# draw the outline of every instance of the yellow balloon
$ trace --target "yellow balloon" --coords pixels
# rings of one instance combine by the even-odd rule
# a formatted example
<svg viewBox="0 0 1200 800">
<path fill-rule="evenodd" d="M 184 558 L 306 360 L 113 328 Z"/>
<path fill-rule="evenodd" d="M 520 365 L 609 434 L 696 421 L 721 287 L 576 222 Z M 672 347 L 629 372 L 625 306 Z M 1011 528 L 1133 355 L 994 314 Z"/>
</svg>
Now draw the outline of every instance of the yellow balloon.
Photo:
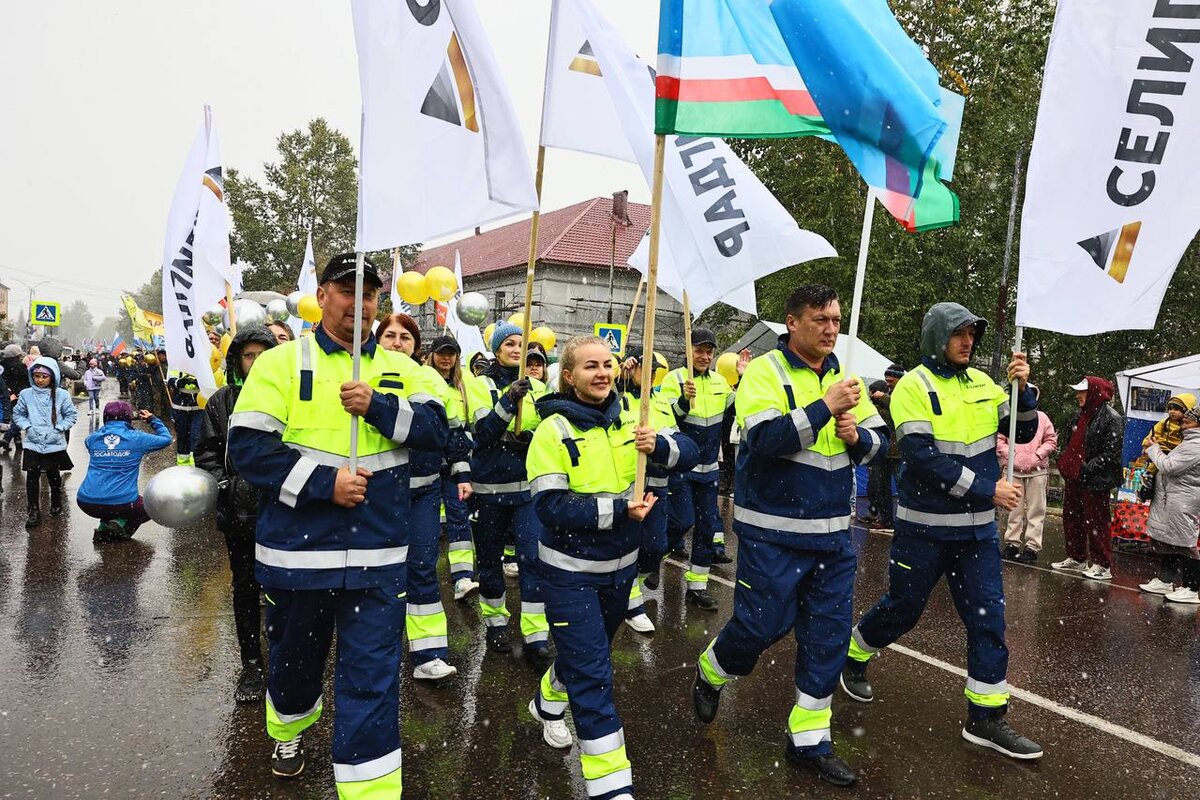
<svg viewBox="0 0 1200 800">
<path fill-rule="evenodd" d="M 548 353 L 555 348 L 557 342 L 556 335 L 553 330 L 545 326 L 541 326 L 532 330 L 530 336 L 530 343 L 540 343 Z"/>
<path fill-rule="evenodd" d="M 156 354 L 152 353 L 147 353 L 144 358 L 145 363 L 149 365 L 155 365 L 159 362 Z"/>
<path fill-rule="evenodd" d="M 426 287 L 430 297 L 439 302 L 447 302 L 454 296 L 458 289 L 456 276 L 451 270 L 443 266 L 433 266 L 425 274 Z"/>
<path fill-rule="evenodd" d="M 669 364 L 663 355 L 656 351 L 654 354 L 654 359 L 655 367 L 653 377 L 653 387 L 659 387 L 669 372 Z"/>
<path fill-rule="evenodd" d="M 525 325 L 525 315 L 521 312 L 517 312 L 508 318 L 507 322 L 523 330 Z"/>
<path fill-rule="evenodd" d="M 232 341 L 232 337 L 228 332 L 222 335 L 220 346 L 220 350 L 222 357 L 227 356 L 228 350 Z"/>
<path fill-rule="evenodd" d="M 315 325 L 322 319 L 322 311 L 314 295 L 304 295 L 297 304 L 297 309 L 301 318 L 305 321 Z"/>
<path fill-rule="evenodd" d="M 490 349 L 492 336 L 495 330 L 496 324 L 492 323 L 485 328 L 483 336 L 485 346 Z"/>
<path fill-rule="evenodd" d="M 425 276 L 416 272 L 410 271 L 402 274 L 397 281 L 397 292 L 403 300 L 411 305 L 418 306 L 424 304 L 429 298 L 429 293 L 426 283 Z"/>
<path fill-rule="evenodd" d="M 716 363 L 716 370 L 718 374 L 725 378 L 731 387 L 735 387 L 739 381 L 740 377 L 737 372 L 737 366 L 739 357 L 736 353 L 728 352 L 719 356 Z"/>
</svg>

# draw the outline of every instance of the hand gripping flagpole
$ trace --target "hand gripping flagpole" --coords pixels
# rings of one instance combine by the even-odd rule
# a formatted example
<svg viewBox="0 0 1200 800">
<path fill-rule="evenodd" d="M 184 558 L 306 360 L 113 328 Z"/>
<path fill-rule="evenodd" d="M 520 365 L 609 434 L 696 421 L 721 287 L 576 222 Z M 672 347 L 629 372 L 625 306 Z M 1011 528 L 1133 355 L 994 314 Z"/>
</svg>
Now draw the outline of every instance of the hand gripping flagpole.
<svg viewBox="0 0 1200 800">
<path fill-rule="evenodd" d="M 640 427 L 649 426 L 651 405 L 650 400 L 653 387 L 655 322 L 657 303 L 657 290 L 665 152 L 665 135 L 657 134 L 656 141 L 652 195 L 652 207 L 648 264 L 646 275 L 646 301 L 644 327 L 641 387 Z M 645 494 L 647 455 L 639 451 L 634 489 L 633 502 L 640 502 Z"/>
<path fill-rule="evenodd" d="M 364 270 L 365 253 L 359 250 L 356 254 L 355 277 L 355 300 L 354 331 L 352 349 L 352 382 L 359 382 L 361 373 L 361 363 L 362 341 L 361 332 L 363 320 Z M 358 449 L 359 419 L 356 415 L 352 415 L 350 434 L 349 453 L 349 471 L 352 477 L 358 474 Z"/>
<path fill-rule="evenodd" d="M 845 377 L 850 374 L 854 360 L 859 331 L 867 265 L 877 196 L 876 190 L 872 187 L 868 187 L 855 281 L 848 342 L 845 362 L 842 366 L 842 373 Z"/>
</svg>

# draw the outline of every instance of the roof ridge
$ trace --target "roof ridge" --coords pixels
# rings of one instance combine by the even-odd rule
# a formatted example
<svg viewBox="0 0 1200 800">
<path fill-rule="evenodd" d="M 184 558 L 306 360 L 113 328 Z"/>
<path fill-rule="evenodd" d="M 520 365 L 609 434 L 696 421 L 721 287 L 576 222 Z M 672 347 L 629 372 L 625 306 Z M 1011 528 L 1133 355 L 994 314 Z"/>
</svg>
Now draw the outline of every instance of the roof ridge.
<svg viewBox="0 0 1200 800">
<path fill-rule="evenodd" d="M 596 197 L 589 201 L 584 201 L 585 206 L 579 215 L 567 225 L 563 229 L 550 245 L 541 250 L 535 255 L 538 260 L 543 256 L 543 253 L 547 254 L 555 248 L 558 244 L 574 226 L 578 224 L 594 207 L 598 203 L 603 201 L 604 197 Z"/>
</svg>

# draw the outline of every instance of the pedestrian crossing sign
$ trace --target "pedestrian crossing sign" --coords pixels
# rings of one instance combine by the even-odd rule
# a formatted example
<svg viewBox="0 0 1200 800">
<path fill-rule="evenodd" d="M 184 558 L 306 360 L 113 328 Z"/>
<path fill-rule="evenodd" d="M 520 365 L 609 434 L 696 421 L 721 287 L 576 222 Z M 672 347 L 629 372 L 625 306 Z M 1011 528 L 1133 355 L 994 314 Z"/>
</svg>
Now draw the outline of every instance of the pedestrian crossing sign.
<svg viewBox="0 0 1200 800">
<path fill-rule="evenodd" d="M 61 321 L 61 307 L 59 303 L 36 300 L 32 302 L 30 317 L 29 322 L 34 325 L 51 327 L 60 325 Z"/>
<path fill-rule="evenodd" d="M 595 323 L 594 334 L 605 342 L 614 354 L 623 356 L 627 337 L 627 326 L 613 323 Z"/>
</svg>

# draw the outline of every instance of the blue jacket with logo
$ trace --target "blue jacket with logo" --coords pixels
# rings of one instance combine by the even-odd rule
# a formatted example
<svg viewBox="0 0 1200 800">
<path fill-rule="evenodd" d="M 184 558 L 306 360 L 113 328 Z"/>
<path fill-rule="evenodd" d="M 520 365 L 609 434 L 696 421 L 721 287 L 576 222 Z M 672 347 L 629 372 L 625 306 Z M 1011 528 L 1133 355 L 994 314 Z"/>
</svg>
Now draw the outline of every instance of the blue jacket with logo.
<svg viewBox="0 0 1200 800">
<path fill-rule="evenodd" d="M 78 500 L 101 505 L 118 505 L 135 502 L 139 497 L 138 484 L 141 461 L 146 454 L 168 447 L 172 442 L 172 436 L 164 424 L 156 417 L 149 420 L 154 432 L 141 431 L 124 421 L 110 421 L 88 436 L 85 442 L 90 458 L 87 474 L 77 493 Z"/>
</svg>

